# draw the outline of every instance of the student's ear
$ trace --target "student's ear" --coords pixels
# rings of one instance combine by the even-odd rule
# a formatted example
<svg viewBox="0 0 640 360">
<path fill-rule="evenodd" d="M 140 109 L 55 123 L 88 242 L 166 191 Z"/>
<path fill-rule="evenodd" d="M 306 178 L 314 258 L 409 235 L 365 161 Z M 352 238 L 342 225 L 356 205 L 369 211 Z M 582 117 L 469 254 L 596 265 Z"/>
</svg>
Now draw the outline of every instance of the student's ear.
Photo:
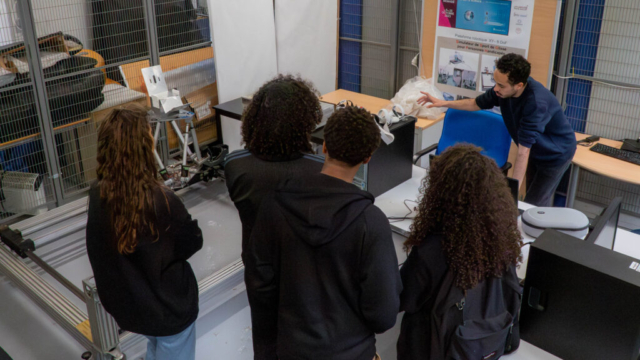
<svg viewBox="0 0 640 360">
<path fill-rule="evenodd" d="M 520 83 L 514 85 L 514 90 L 519 91 L 524 87 L 524 83 L 520 82 Z"/>
<path fill-rule="evenodd" d="M 371 156 L 367 158 L 363 161 L 363 164 L 368 164 L 370 162 L 371 158 Z"/>
<path fill-rule="evenodd" d="M 327 155 L 328 153 L 327 147 L 326 146 L 326 142 L 323 142 L 323 146 L 322 150 L 323 154 Z"/>
</svg>

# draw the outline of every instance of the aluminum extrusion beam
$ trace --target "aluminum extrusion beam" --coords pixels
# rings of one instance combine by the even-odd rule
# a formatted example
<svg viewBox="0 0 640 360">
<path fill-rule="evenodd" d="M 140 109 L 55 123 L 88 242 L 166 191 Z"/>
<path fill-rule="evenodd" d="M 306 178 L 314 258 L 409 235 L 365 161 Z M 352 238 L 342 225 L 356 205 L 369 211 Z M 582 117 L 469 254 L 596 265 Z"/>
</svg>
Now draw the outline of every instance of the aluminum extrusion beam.
<svg viewBox="0 0 640 360">
<path fill-rule="evenodd" d="M 88 316 L 72 303 L 64 296 L 26 265 L 5 247 L 0 244 L 0 271 L 8 278 L 50 316 L 84 347 L 89 350 L 94 348 L 92 342 L 79 331 L 77 326 L 88 320 Z"/>
</svg>

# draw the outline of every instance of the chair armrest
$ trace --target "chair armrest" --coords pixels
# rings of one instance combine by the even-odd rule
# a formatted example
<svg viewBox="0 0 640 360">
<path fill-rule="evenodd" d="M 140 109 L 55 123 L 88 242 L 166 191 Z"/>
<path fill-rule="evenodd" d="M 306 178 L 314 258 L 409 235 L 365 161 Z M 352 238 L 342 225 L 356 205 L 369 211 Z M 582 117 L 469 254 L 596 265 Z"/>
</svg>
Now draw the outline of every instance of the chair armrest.
<svg viewBox="0 0 640 360">
<path fill-rule="evenodd" d="M 421 157 L 437 149 L 438 145 L 438 143 L 435 143 L 426 148 L 415 153 L 413 159 L 413 163 L 414 165 L 417 164 Z"/>
<path fill-rule="evenodd" d="M 507 175 L 508 170 L 512 168 L 512 164 L 510 162 L 506 162 L 501 168 L 501 170 L 506 177 Z"/>
</svg>

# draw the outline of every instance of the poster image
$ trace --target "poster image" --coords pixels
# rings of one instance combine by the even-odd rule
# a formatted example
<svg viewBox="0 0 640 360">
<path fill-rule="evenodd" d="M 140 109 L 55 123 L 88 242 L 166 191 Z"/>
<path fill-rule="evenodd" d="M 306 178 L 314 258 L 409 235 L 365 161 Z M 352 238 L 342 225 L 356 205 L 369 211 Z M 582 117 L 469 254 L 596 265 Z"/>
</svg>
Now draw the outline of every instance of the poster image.
<svg viewBox="0 0 640 360">
<path fill-rule="evenodd" d="M 475 86 L 477 82 L 476 78 L 480 55 L 474 53 L 450 49 L 440 48 L 439 70 L 437 82 L 441 84 L 465 89 L 476 90 Z"/>
<path fill-rule="evenodd" d="M 439 4 L 436 22 L 436 36 L 433 66 L 433 76 L 437 88 L 441 91 L 457 96 L 473 97 L 495 86 L 493 75 L 496 59 L 508 53 L 515 53 L 527 57 L 530 40 L 535 0 L 438 0 Z"/>
<path fill-rule="evenodd" d="M 496 67 L 494 66 L 499 58 L 494 56 L 486 55 L 482 55 L 481 60 L 481 82 L 479 90 L 486 91 L 490 89 L 495 86 L 495 83 L 493 75 Z"/>
<path fill-rule="evenodd" d="M 508 0 L 441 0 L 441 5 L 445 10 L 439 18 L 439 26 L 502 35 L 509 35 L 510 23 L 511 18 L 510 15 L 512 1 Z"/>
<path fill-rule="evenodd" d="M 477 72 L 475 71 L 464 70 L 462 73 L 462 88 L 475 91 L 477 87 L 477 83 L 476 78 Z"/>
</svg>

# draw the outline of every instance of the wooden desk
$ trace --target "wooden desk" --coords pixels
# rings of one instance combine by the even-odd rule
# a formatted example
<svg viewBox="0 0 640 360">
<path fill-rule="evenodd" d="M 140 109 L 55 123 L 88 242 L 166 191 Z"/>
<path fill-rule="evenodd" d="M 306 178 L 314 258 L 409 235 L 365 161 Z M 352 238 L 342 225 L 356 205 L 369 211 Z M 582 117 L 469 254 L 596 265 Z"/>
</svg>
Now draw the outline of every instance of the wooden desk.
<svg viewBox="0 0 640 360">
<path fill-rule="evenodd" d="M 388 107 L 392 103 L 388 100 L 341 89 L 324 95 L 320 97 L 320 101 L 326 103 L 336 105 L 343 100 L 350 100 L 357 106 L 363 107 L 372 113 L 377 114 L 380 110 Z M 444 112 L 438 119 L 434 120 L 419 117 L 415 127 L 423 130 L 431 126 L 444 119 Z"/>
<path fill-rule="evenodd" d="M 572 164 L 571 174 L 567 196 L 567 207 L 573 207 L 575 199 L 580 168 L 583 168 L 591 172 L 613 179 L 636 185 L 640 185 L 640 166 L 590 151 L 590 147 L 578 145 Z M 606 139 L 600 139 L 598 143 L 616 148 L 621 148 L 622 142 Z M 591 135 L 576 133 L 576 139 L 581 140 L 586 138 Z"/>
</svg>

